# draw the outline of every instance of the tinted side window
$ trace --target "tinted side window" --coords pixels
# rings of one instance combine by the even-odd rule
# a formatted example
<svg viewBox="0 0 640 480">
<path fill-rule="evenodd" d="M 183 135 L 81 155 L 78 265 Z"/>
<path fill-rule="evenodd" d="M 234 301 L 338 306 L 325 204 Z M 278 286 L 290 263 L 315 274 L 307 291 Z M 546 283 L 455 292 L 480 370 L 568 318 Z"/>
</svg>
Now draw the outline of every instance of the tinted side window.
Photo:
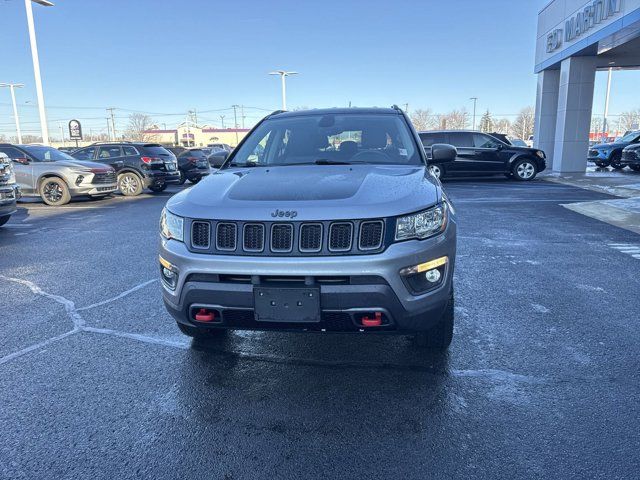
<svg viewBox="0 0 640 480">
<path fill-rule="evenodd" d="M 82 160 L 93 160 L 95 157 L 95 152 L 97 148 L 98 147 L 88 147 L 88 148 L 73 152 L 72 156 L 77 159 Z"/>
<path fill-rule="evenodd" d="M 135 156 L 139 155 L 139 154 L 136 148 L 132 146 L 125 146 L 123 147 L 124 155 L 127 156 Z"/>
<path fill-rule="evenodd" d="M 448 143 L 456 147 L 472 147 L 474 146 L 472 134 L 465 132 L 453 132 L 448 134 L 448 139 L 449 139 Z"/>
<path fill-rule="evenodd" d="M 11 147 L 0 147 L 0 152 L 4 153 L 11 159 L 21 158 L 25 158 L 27 155 L 19 150 L 15 148 Z"/>
<path fill-rule="evenodd" d="M 106 146 L 100 148 L 99 157 L 101 159 L 119 157 L 123 156 L 122 155 L 122 151 L 120 146 Z"/>
<path fill-rule="evenodd" d="M 435 144 L 446 143 L 445 136 L 443 133 L 430 133 L 426 134 L 419 134 L 424 147 L 429 147 Z"/>
<path fill-rule="evenodd" d="M 479 148 L 497 148 L 499 143 L 499 142 L 490 136 L 474 133 L 473 135 L 474 143 L 474 147 Z"/>
</svg>

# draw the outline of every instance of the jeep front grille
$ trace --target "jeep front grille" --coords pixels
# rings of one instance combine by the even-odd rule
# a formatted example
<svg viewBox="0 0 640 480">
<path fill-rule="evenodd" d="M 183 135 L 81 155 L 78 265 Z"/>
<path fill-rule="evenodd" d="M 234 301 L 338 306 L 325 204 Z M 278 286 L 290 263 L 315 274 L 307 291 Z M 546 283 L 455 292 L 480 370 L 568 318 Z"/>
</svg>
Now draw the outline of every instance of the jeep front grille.
<svg viewBox="0 0 640 480">
<path fill-rule="evenodd" d="M 290 224 L 273 224 L 271 231 L 271 251 L 279 253 L 288 252 L 292 251 L 293 241 L 293 226 Z"/>
<path fill-rule="evenodd" d="M 388 220 L 379 219 L 373 220 L 290 222 L 237 222 L 225 220 L 191 220 L 190 249 L 199 253 L 205 253 L 227 255 L 282 256 L 319 256 L 373 254 L 383 251 L 385 247 L 385 231 L 394 229 L 387 226 Z"/>
<path fill-rule="evenodd" d="M 360 227 L 359 242 L 359 248 L 362 250 L 374 250 L 380 247 L 383 237 L 383 221 L 369 221 L 361 223 Z"/>
<path fill-rule="evenodd" d="M 312 224 L 302 224 L 300 228 L 300 237 L 299 248 L 301 252 L 317 252 L 321 250 L 322 246 L 322 224 L 318 223 L 314 223 Z"/>
<path fill-rule="evenodd" d="M 192 231 L 191 240 L 193 248 L 204 249 L 208 249 L 210 245 L 210 223 L 201 221 L 194 221 L 192 224 Z"/>
<path fill-rule="evenodd" d="M 232 251 L 236 250 L 237 230 L 237 225 L 234 223 L 218 223 L 216 231 L 216 249 L 224 251 Z"/>
<path fill-rule="evenodd" d="M 243 232 L 243 249 L 248 252 L 260 252 L 264 250 L 265 228 L 263 224 L 255 223 L 250 224 L 245 224 Z"/>
<path fill-rule="evenodd" d="M 331 224 L 329 232 L 329 251 L 336 252 L 347 251 L 351 249 L 352 243 L 353 225 L 348 222 L 337 222 Z"/>
</svg>

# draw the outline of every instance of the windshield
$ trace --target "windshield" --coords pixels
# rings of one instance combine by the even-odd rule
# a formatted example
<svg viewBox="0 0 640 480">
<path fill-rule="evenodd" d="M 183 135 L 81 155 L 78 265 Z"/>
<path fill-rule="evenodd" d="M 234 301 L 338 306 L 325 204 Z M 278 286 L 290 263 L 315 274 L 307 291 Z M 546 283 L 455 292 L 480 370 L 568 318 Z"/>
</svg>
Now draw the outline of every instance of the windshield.
<svg viewBox="0 0 640 480">
<path fill-rule="evenodd" d="M 259 126 L 239 149 L 230 165 L 235 166 L 274 166 L 308 164 L 348 164 L 363 163 L 382 164 L 423 165 L 422 160 L 409 129 L 401 116 L 389 114 L 319 114 L 294 116 L 277 119 L 268 119 Z"/>
<path fill-rule="evenodd" d="M 634 132 L 632 132 L 624 136 L 624 137 L 619 141 L 629 143 L 634 142 L 634 141 L 640 134 L 640 132 L 636 131 Z"/>
<path fill-rule="evenodd" d="M 58 150 L 54 148 L 45 146 L 40 146 L 26 145 L 21 147 L 39 161 L 76 161 L 76 159 L 65 153 Z"/>
</svg>

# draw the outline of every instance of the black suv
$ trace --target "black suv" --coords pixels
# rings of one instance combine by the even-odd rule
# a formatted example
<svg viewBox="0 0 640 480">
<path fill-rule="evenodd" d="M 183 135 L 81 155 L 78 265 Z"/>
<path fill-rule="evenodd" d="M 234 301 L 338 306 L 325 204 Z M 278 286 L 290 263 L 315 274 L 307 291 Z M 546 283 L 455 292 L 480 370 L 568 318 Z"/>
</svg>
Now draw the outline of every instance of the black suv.
<svg viewBox="0 0 640 480">
<path fill-rule="evenodd" d="M 209 175 L 210 171 L 209 161 L 207 157 L 207 153 L 203 149 L 197 148 L 188 148 L 178 146 L 174 147 L 164 147 L 174 154 L 177 159 L 180 178 L 179 185 L 184 184 L 186 180 L 194 184 L 199 182 L 205 176 Z"/>
<path fill-rule="evenodd" d="M 177 184 L 180 180 L 180 175 L 178 171 L 177 162 L 173 154 L 157 143 L 131 142 L 121 142 L 119 143 L 98 143 L 73 151 L 70 155 L 79 160 L 94 161 L 110 165 L 116 170 L 118 177 L 118 187 L 121 193 L 126 196 L 135 196 L 141 194 L 145 187 L 155 192 L 160 192 L 166 189 L 168 184 Z"/>
<path fill-rule="evenodd" d="M 455 161 L 444 164 L 437 163 L 430 160 L 429 168 L 432 174 L 438 178 L 444 177 L 489 175 L 502 174 L 523 181 L 533 180 L 537 174 L 546 168 L 546 154 L 541 150 L 532 148 L 515 146 L 504 142 L 488 134 L 474 131 L 429 131 L 418 133 L 429 158 L 431 146 L 435 144 L 449 144 L 456 147 L 458 153 Z"/>
<path fill-rule="evenodd" d="M 593 162 L 600 167 L 606 167 L 610 166 L 620 170 L 625 168 L 629 163 L 622 155 L 623 149 L 632 144 L 640 143 L 640 131 L 633 131 L 628 133 L 620 139 L 612 143 L 603 143 L 594 145 L 589 149 L 588 156 L 588 160 Z"/>
</svg>

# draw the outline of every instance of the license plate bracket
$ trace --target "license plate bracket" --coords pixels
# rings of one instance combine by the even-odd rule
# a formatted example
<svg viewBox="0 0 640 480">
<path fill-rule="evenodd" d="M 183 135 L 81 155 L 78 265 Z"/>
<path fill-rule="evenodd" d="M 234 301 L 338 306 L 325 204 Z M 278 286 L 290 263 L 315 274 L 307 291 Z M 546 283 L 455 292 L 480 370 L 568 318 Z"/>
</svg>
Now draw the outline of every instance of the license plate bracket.
<svg viewBox="0 0 640 480">
<path fill-rule="evenodd" d="M 253 290 L 254 296 L 254 303 L 255 321 L 260 322 L 299 323 L 316 323 L 320 321 L 320 289 L 316 287 L 269 287 L 255 286 Z"/>
</svg>

